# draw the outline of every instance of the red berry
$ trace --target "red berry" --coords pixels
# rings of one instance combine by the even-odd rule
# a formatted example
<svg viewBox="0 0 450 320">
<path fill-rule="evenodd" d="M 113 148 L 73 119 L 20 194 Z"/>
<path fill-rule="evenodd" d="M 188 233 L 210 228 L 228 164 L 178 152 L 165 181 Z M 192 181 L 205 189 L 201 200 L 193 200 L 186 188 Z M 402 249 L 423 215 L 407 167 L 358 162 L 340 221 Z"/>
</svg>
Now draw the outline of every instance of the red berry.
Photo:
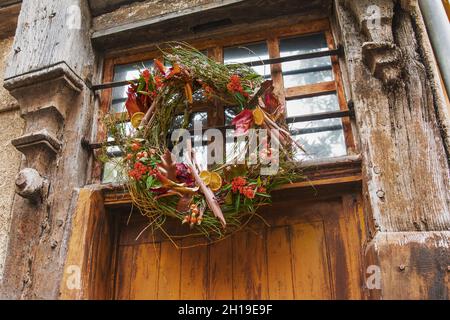
<svg viewBox="0 0 450 320">
<path fill-rule="evenodd" d="M 134 151 L 138 151 L 141 147 L 140 144 L 136 143 L 134 143 L 131 145 L 131 149 Z"/>
</svg>

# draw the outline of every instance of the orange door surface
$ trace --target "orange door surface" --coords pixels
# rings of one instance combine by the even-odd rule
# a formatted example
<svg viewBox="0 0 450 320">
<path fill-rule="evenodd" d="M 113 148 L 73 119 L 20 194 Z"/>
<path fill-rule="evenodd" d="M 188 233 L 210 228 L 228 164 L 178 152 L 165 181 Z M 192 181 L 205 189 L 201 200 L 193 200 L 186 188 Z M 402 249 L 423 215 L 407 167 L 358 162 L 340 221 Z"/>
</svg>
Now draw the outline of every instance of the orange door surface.
<svg viewBox="0 0 450 320">
<path fill-rule="evenodd" d="M 359 193 L 351 193 L 320 200 L 291 200 L 278 202 L 261 214 L 271 227 L 256 218 L 245 231 L 238 232 L 226 240 L 205 246 L 194 246 L 204 241 L 197 238 L 183 239 L 176 243 L 181 247 L 195 247 L 178 249 L 165 238 L 146 232 L 136 241 L 137 236 L 146 225 L 146 220 L 135 213 L 127 224 L 128 214 L 124 212 L 120 225 L 120 232 L 116 263 L 115 286 L 115 299 L 356 299 L 363 298 L 362 250 L 365 238 L 365 230 Z"/>
</svg>

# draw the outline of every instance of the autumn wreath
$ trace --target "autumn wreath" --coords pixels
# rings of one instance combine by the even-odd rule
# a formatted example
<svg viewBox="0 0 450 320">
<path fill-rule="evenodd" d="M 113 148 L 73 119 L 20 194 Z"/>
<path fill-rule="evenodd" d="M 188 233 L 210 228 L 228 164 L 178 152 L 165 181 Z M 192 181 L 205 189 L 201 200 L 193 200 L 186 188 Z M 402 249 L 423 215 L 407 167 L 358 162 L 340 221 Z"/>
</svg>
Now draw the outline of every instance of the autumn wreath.
<svg viewBox="0 0 450 320">
<path fill-rule="evenodd" d="M 291 160 L 293 152 L 300 147 L 290 135 L 284 121 L 284 108 L 275 94 L 271 81 L 266 81 L 251 68 L 240 64 L 226 65 L 218 63 L 185 44 L 167 44 L 165 49 L 161 49 L 164 61 L 155 60 L 152 68 L 141 68 L 139 77 L 129 83 L 126 105 L 127 116 L 134 128 L 131 132 L 118 125 L 111 115 L 104 118 L 115 146 L 121 150 L 122 157 L 112 157 L 106 146 L 103 159 L 108 162 L 114 161 L 123 174 L 134 204 L 150 220 L 149 225 L 153 231 L 159 229 L 173 240 L 165 225 L 167 219 L 176 219 L 185 226 L 188 235 L 202 234 L 211 240 L 219 239 L 241 228 L 255 215 L 258 208 L 271 202 L 271 190 L 278 186 L 301 178 L 301 174 Z M 181 142 L 171 141 L 170 134 L 173 130 L 175 119 L 182 117 L 181 128 L 189 128 L 193 104 L 206 101 L 212 108 L 219 104 L 238 108 L 239 112 L 232 121 L 235 136 L 246 137 L 252 129 L 266 129 L 266 138 L 257 140 L 257 155 L 266 160 L 277 157 L 279 168 L 275 174 L 261 175 L 262 161 L 249 161 L 256 153 L 251 153 L 242 161 L 236 164 L 236 159 L 208 166 L 208 170 L 201 170 L 189 138 L 186 142 L 186 150 L 183 161 L 177 161 L 169 148 Z M 271 146 L 274 141 L 280 146 L 276 153 Z"/>
</svg>

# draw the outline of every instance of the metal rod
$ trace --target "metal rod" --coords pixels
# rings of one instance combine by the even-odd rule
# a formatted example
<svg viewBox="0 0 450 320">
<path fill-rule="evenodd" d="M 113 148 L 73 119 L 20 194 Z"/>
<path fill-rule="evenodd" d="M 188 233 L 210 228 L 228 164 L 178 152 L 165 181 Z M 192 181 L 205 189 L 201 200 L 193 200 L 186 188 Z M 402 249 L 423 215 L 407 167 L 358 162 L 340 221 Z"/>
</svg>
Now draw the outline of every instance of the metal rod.
<svg viewBox="0 0 450 320">
<path fill-rule="evenodd" d="M 266 59 L 262 60 L 258 60 L 242 63 L 243 64 L 249 66 L 258 66 L 275 64 L 293 61 L 309 59 L 329 56 L 338 55 L 342 52 L 341 48 L 336 49 L 307 53 L 283 57 Z"/>
<path fill-rule="evenodd" d="M 432 45 L 444 83 L 447 92 L 450 94 L 450 32 L 449 21 L 442 2 L 437 0 L 420 0 L 419 3 Z"/>
<path fill-rule="evenodd" d="M 286 121 L 288 124 L 293 123 L 312 121 L 322 120 L 326 119 L 337 118 L 348 117 L 353 116 L 353 112 L 349 110 L 343 110 L 341 111 L 333 111 L 327 112 L 317 113 L 306 115 L 286 118 Z"/>
<path fill-rule="evenodd" d="M 293 137 L 294 136 L 303 135 L 307 134 L 324 132 L 333 131 L 343 130 L 343 126 L 341 125 L 329 125 L 331 126 L 326 126 L 307 128 L 296 129 L 290 130 Z M 106 153 L 108 156 L 117 157 L 122 156 L 124 153 L 121 151 L 111 151 Z M 207 146 L 211 142 L 203 140 L 201 142 L 202 147 L 203 146 Z"/>
<path fill-rule="evenodd" d="M 314 133 L 324 132 L 331 131 L 336 131 L 344 129 L 342 125 L 333 125 L 331 126 L 315 127 L 311 128 L 307 128 L 297 129 L 291 130 L 291 134 L 292 136 L 309 134 Z"/>
<path fill-rule="evenodd" d="M 318 113 L 308 115 L 293 117 L 286 118 L 286 123 L 290 124 L 295 123 L 313 121 L 328 119 L 333 119 L 347 117 L 353 117 L 354 113 L 350 110 L 344 110 L 340 111 L 334 111 Z M 92 150 L 99 149 L 106 146 L 114 146 L 114 142 L 94 143 L 89 143 L 89 141 L 82 139 L 81 143 L 84 148 Z M 217 129 L 221 130 L 232 129 L 235 127 L 231 125 L 225 126 L 219 126 L 210 128 L 206 128 L 202 129 L 202 133 L 209 129 Z M 315 130 L 320 127 L 315 128 L 299 129 L 301 133 L 302 132 L 306 132 L 299 134 L 311 133 L 308 131 Z M 194 129 L 187 130 L 192 134 L 196 134 L 195 133 Z M 313 131 L 316 132 L 321 132 L 319 131 Z M 334 125 L 330 127 L 335 127 Z M 327 129 L 326 131 L 331 131 Z"/>
<path fill-rule="evenodd" d="M 336 49 L 301 54 L 283 57 L 252 61 L 241 63 L 248 66 L 258 66 L 276 64 L 286 62 L 301 60 L 323 57 L 330 56 L 339 55 L 344 51 L 340 47 Z M 109 82 L 95 85 L 91 86 L 93 91 L 101 90 L 118 87 L 125 86 L 134 80 L 123 80 L 125 81 Z"/>
</svg>

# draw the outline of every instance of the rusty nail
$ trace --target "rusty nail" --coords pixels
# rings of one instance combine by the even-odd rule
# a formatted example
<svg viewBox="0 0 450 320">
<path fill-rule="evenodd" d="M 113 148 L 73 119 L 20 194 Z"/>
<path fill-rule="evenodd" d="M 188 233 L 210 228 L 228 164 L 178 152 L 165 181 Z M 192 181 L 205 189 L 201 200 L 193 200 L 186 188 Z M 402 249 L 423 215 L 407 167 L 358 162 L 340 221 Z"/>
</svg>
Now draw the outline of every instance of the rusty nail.
<svg viewBox="0 0 450 320">
<path fill-rule="evenodd" d="M 377 166 L 376 165 L 373 169 L 374 173 L 376 174 L 380 174 L 381 171 L 379 167 Z"/>
<path fill-rule="evenodd" d="M 405 269 L 405 265 L 401 264 L 400 266 L 399 264 L 399 269 L 400 271 L 404 271 Z"/>
<path fill-rule="evenodd" d="M 14 51 L 16 54 L 20 52 L 21 52 L 21 48 L 19 47 L 18 47 L 14 49 Z"/>
</svg>

